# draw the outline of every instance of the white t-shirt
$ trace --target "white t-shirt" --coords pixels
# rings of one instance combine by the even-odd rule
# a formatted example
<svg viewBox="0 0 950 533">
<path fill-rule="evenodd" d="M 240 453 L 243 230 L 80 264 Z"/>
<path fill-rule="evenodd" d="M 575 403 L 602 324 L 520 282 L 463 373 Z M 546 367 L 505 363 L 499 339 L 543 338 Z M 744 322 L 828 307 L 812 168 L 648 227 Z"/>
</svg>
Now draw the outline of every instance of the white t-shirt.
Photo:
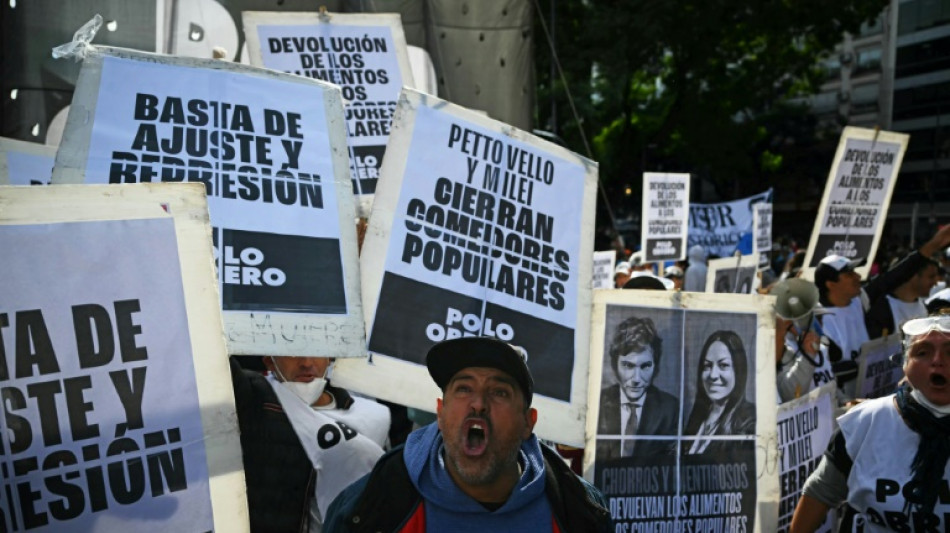
<svg viewBox="0 0 950 533">
<path fill-rule="evenodd" d="M 927 316 L 927 310 L 925 305 L 919 298 L 909 303 L 901 300 L 890 295 L 886 295 L 892 314 L 895 330 L 899 331 L 902 324 L 907 321 L 913 319 Z"/>
</svg>

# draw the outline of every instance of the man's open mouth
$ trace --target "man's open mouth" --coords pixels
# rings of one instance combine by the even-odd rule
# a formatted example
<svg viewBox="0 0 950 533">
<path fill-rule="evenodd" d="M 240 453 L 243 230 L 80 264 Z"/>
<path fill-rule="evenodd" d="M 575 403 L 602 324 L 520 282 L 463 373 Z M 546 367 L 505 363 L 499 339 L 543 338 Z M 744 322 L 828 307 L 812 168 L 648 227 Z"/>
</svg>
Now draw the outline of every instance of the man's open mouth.
<svg viewBox="0 0 950 533">
<path fill-rule="evenodd" d="M 930 383 L 935 386 L 941 387 L 948 384 L 948 380 L 944 375 L 938 374 L 931 374 L 930 379 Z"/>
<path fill-rule="evenodd" d="M 481 455 L 487 446 L 488 434 L 488 426 L 486 422 L 482 420 L 471 420 L 466 422 L 464 429 L 464 447 L 466 455 Z"/>
</svg>

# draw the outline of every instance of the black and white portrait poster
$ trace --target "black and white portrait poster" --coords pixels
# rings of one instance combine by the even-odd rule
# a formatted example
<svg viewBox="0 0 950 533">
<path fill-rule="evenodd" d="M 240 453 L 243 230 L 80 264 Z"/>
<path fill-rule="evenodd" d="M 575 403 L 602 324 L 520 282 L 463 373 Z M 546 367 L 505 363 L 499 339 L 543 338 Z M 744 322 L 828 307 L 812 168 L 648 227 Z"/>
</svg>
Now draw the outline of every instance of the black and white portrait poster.
<svg viewBox="0 0 950 533">
<path fill-rule="evenodd" d="M 905 134 L 852 127 L 844 127 L 830 171 L 805 259 L 806 273 L 809 277 L 822 258 L 836 254 L 852 259 L 867 258 L 869 263 L 856 269 L 863 277 L 867 276 L 872 259 L 875 255 L 899 169 L 909 141 L 909 135 Z"/>
<path fill-rule="evenodd" d="M 0 137 L 0 185 L 45 185 L 50 183 L 54 159 L 57 147 L 53 146 Z"/>
<path fill-rule="evenodd" d="M 830 441 L 836 425 L 834 411 L 836 387 L 835 383 L 827 383 L 803 396 L 782 404 L 778 408 L 777 422 L 779 449 L 779 463 L 781 496 L 776 533 L 787 533 L 805 481 L 818 465 Z M 834 524 L 834 513 L 829 513 L 825 521 L 817 531 L 821 533 L 832 533 Z"/>
<path fill-rule="evenodd" d="M 365 356 L 358 272 L 354 201 L 350 184 L 342 119 L 342 101 L 339 89 L 319 81 L 228 62 L 163 56 L 112 48 L 94 48 L 84 60 L 53 175 L 53 184 L 72 183 L 108 184 L 162 182 L 198 182 L 205 187 L 213 230 L 213 243 L 229 347 L 232 354 Z"/>
<path fill-rule="evenodd" d="M 758 286 L 758 255 L 752 254 L 708 260 L 706 288 L 706 292 L 719 293 L 752 294 Z"/>
<path fill-rule="evenodd" d="M 641 240 L 646 262 L 659 262 L 685 259 L 689 212 L 690 174 L 657 173 L 645 172 L 643 178 Z"/>
<path fill-rule="evenodd" d="M 2 493 L 0 500 L 0 531 L 130 531 L 141 532 L 239 530 L 248 528 L 240 444 L 236 421 L 208 238 L 209 228 L 204 197 L 199 186 L 127 185 L 120 189 L 104 186 L 0 187 L 0 249 L 18 252 L 0 254 L 0 269 L 6 276 L 0 287 L 0 378 L 5 416 L 0 434 Z"/>
<path fill-rule="evenodd" d="M 243 15 L 251 64 L 324 81 L 340 86 L 345 104 L 345 117 L 353 191 L 358 196 L 361 217 L 369 215 L 397 99 L 402 86 L 414 86 L 400 15 L 391 13 L 367 14 L 269 12 L 245 11 Z"/>
<path fill-rule="evenodd" d="M 525 348 L 535 383 L 535 403 L 541 413 L 537 434 L 576 447 L 582 443 L 586 396 L 594 216 L 597 164 L 562 148 L 471 111 L 405 88 L 400 100 L 361 257 L 364 303 L 372 362 L 336 366 L 335 380 L 348 378 L 347 367 L 359 366 L 360 379 L 371 380 L 380 397 L 433 412 L 439 392 L 424 367 L 424 356 L 432 345 L 448 338 L 476 335 L 492 336 Z"/>
<path fill-rule="evenodd" d="M 904 377 L 901 338 L 900 332 L 863 343 L 861 347 L 861 354 L 858 364 L 858 372 L 856 384 L 856 398 L 877 398 L 894 393 L 900 380 Z"/>
<path fill-rule="evenodd" d="M 761 355 L 774 351 L 774 318 L 768 298 L 757 295 L 719 295 L 629 290 L 595 292 L 591 350 L 590 409 L 588 414 L 584 474 L 605 494 L 616 531 L 774 531 L 778 487 L 774 364 Z"/>
</svg>

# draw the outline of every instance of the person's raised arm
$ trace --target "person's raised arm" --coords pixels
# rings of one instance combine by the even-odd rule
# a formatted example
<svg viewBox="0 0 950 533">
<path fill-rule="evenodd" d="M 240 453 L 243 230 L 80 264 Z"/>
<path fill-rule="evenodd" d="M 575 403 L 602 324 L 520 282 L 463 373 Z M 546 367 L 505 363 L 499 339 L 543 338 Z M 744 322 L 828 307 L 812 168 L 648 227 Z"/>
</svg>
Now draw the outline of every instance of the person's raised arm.
<svg viewBox="0 0 950 533">
<path fill-rule="evenodd" d="M 813 533 L 823 524 L 825 520 L 830 507 L 816 499 L 803 494 L 799 500 L 793 515 L 789 533 Z"/>
</svg>

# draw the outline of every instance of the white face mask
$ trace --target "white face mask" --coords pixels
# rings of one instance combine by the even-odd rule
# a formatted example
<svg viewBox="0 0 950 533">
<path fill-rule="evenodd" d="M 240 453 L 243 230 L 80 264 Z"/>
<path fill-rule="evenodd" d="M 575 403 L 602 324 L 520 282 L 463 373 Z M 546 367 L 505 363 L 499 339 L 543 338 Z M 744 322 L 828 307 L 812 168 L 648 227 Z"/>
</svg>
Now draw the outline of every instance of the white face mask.
<svg viewBox="0 0 950 533">
<path fill-rule="evenodd" d="M 286 381 L 280 382 L 308 405 L 313 405 L 321 396 L 327 383 L 326 378 L 316 378 L 309 382 L 292 382 Z"/>
<path fill-rule="evenodd" d="M 916 389 L 911 389 L 911 395 L 918 403 L 926 408 L 937 417 L 941 417 L 950 415 L 950 404 L 941 406 L 934 404 L 925 398 L 923 394 Z"/>
<path fill-rule="evenodd" d="M 288 381 L 283 375 L 278 367 L 275 359 L 271 357 L 275 372 L 280 379 L 281 384 L 283 385 L 308 405 L 313 405 L 320 397 L 324 390 L 332 368 L 332 364 L 325 370 L 323 378 L 315 378 L 309 382 L 300 382 Z"/>
</svg>

